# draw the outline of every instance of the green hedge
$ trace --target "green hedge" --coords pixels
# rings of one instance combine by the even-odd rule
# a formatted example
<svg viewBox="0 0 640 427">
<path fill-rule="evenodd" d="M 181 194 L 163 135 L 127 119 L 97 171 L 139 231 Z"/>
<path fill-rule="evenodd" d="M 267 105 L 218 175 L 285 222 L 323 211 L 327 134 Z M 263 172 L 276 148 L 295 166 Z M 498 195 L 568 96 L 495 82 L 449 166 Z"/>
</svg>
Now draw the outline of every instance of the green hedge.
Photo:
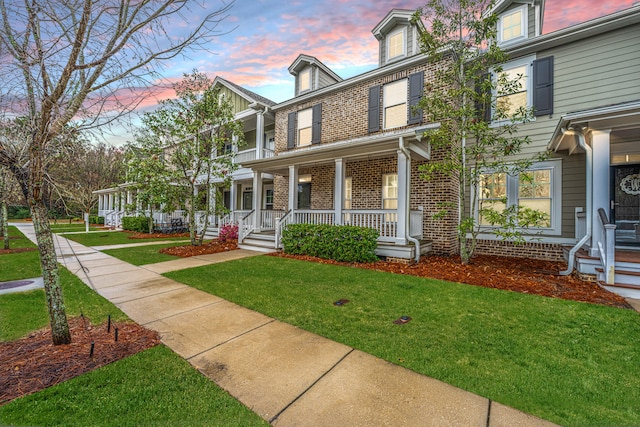
<svg viewBox="0 0 640 427">
<path fill-rule="evenodd" d="M 289 254 L 306 255 L 346 262 L 373 262 L 378 259 L 375 253 L 378 232 L 370 228 L 351 226 L 300 224 L 290 224 L 283 229 L 282 242 L 284 252 Z"/>
<path fill-rule="evenodd" d="M 144 233 L 149 231 L 149 218 L 145 216 L 138 216 L 134 217 L 122 217 L 122 226 L 123 230 L 127 230 L 131 231 Z"/>
<path fill-rule="evenodd" d="M 90 214 L 89 219 L 90 224 L 104 224 L 104 216 L 91 215 Z"/>
<path fill-rule="evenodd" d="M 21 219 L 30 218 L 31 216 L 30 210 L 28 207 L 24 206 L 8 206 L 7 209 L 7 215 L 8 219 Z"/>
</svg>

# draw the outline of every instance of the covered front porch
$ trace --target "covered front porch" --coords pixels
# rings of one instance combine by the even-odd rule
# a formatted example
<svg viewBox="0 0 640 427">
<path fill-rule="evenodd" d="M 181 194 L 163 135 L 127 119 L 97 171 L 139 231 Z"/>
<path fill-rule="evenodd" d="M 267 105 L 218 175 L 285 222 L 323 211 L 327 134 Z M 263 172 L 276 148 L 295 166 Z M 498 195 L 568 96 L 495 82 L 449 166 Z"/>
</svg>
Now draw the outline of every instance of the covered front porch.
<svg viewBox="0 0 640 427">
<path fill-rule="evenodd" d="M 272 158 L 247 162 L 242 165 L 254 171 L 253 195 L 256 202 L 262 199 L 261 193 L 263 176 L 274 176 L 274 209 L 263 209 L 259 203 L 239 221 L 239 243 L 261 244 L 273 248 L 281 248 L 280 241 L 283 228 L 292 223 L 351 225 L 373 228 L 379 233 L 378 255 L 392 258 L 415 259 L 430 249 L 430 243 L 424 240 L 424 210 L 422 203 L 425 195 L 411 189 L 412 176 L 417 176 L 417 163 L 428 160 L 431 154 L 428 145 L 420 141 L 415 130 L 405 130 L 329 144 L 320 144 L 281 153 Z M 265 245 L 265 235 L 272 236 Z M 255 242 L 256 236 L 261 236 L 261 242 Z"/>
<path fill-rule="evenodd" d="M 577 243 L 568 253 L 569 270 L 576 268 L 579 273 L 594 275 L 609 289 L 626 296 L 640 297 L 640 100 L 567 114 L 560 120 L 549 147 L 556 151 L 568 150 L 568 154 L 585 153 L 585 209 L 576 222 L 581 230 Z"/>
</svg>

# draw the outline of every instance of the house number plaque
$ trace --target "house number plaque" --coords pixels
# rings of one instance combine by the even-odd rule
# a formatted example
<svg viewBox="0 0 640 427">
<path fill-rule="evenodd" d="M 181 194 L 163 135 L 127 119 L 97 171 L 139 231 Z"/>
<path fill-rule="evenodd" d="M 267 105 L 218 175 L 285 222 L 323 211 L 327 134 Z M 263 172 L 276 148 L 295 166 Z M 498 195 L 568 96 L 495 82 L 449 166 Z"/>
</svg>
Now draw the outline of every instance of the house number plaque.
<svg viewBox="0 0 640 427">
<path fill-rule="evenodd" d="M 640 174 L 631 174 L 622 179 L 620 183 L 620 188 L 624 193 L 632 195 L 640 195 Z"/>
</svg>

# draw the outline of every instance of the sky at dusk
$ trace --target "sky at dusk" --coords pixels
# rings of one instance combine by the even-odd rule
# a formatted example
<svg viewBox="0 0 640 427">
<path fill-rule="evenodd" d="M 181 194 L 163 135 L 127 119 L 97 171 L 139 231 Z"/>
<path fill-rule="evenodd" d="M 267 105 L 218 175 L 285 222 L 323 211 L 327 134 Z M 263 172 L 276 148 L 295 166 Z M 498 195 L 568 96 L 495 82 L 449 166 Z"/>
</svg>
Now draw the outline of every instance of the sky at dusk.
<svg viewBox="0 0 640 427">
<path fill-rule="evenodd" d="M 236 0 L 227 18 L 219 25 L 218 30 L 227 34 L 220 35 L 210 47 L 210 53 L 197 52 L 186 58 L 177 58 L 165 66 L 163 74 L 169 80 L 179 80 L 183 74 L 197 69 L 212 78 L 218 75 L 270 99 L 277 103 L 292 98 L 294 78 L 286 70 L 301 53 L 314 56 L 343 78 L 354 76 L 377 67 L 377 42 L 371 31 L 386 15 L 392 8 L 415 9 L 425 4 L 425 0 L 398 0 L 385 2 L 366 0 L 330 0 L 311 2 L 300 0 L 285 1 L 279 0 Z M 565 27 L 630 7 L 636 0 L 546 0 L 543 33 L 548 33 Z M 131 137 L 122 134 L 115 138 L 106 138 L 117 146 Z M 207 7 L 215 9 L 229 2 L 207 0 Z M 144 110 L 152 109 L 156 101 L 151 97 L 142 106 Z M 168 89 L 159 95 L 159 99 L 171 97 L 174 91 Z"/>
</svg>

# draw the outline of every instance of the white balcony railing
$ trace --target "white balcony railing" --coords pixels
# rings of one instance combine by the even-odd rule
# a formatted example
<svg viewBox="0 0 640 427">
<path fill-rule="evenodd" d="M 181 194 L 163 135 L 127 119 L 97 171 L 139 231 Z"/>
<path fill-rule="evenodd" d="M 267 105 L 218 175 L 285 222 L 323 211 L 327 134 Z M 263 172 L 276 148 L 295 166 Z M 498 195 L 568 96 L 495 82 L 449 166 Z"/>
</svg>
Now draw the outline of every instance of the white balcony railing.
<svg viewBox="0 0 640 427">
<path fill-rule="evenodd" d="M 270 230 L 275 230 L 276 224 L 285 214 L 285 210 L 262 210 L 261 212 L 260 229 L 265 231 Z"/>
</svg>

